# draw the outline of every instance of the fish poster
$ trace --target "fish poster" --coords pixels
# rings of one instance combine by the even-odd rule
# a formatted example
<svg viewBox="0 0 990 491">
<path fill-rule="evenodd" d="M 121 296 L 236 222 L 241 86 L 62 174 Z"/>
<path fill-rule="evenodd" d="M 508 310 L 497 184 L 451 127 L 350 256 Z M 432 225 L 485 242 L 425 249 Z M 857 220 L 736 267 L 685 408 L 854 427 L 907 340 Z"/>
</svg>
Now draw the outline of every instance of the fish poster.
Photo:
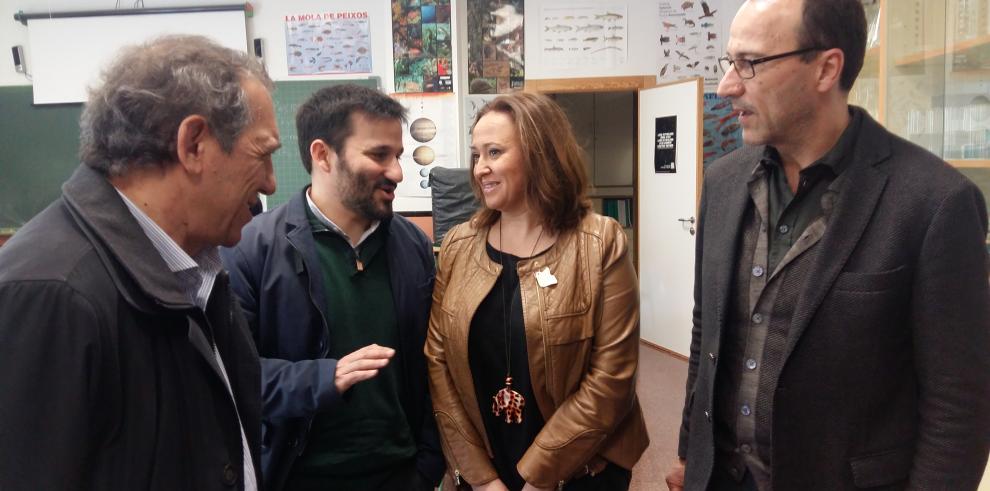
<svg viewBox="0 0 990 491">
<path fill-rule="evenodd" d="M 718 97 L 715 93 L 704 93 L 703 135 L 703 164 L 705 168 L 719 158 L 742 146 L 742 131 L 732 107 L 730 100 Z"/>
<path fill-rule="evenodd" d="M 667 116 L 663 117 L 655 118 L 655 154 L 654 165 L 655 173 L 676 173 L 676 136 L 677 116 Z"/>
<path fill-rule="evenodd" d="M 717 58 L 723 55 L 724 35 L 722 23 L 723 16 L 731 20 L 734 13 L 719 7 L 715 0 L 711 2 L 694 0 L 660 0 L 659 5 L 659 18 L 660 24 L 658 44 L 658 83 L 692 77 L 703 77 L 705 90 L 714 92 L 722 75 Z"/>
<path fill-rule="evenodd" d="M 372 69 L 372 59 L 369 16 L 367 11 L 335 11 L 285 16 L 285 29 L 288 75 L 294 75 L 370 73 Z"/>
<path fill-rule="evenodd" d="M 440 93 L 453 91 L 451 11 L 450 0 L 391 0 L 395 93 Z"/>
<path fill-rule="evenodd" d="M 557 67 L 578 67 L 593 64 L 603 68 L 620 65 L 626 62 L 628 50 L 628 29 L 627 6 L 623 4 L 607 4 L 591 7 L 576 7 L 565 3 L 554 6 L 545 6 L 541 9 L 540 48 L 543 63 L 548 66 Z"/>
<path fill-rule="evenodd" d="M 500 94 L 522 89 L 524 85 L 524 0 L 467 0 L 468 76 L 469 94 Z"/>
</svg>

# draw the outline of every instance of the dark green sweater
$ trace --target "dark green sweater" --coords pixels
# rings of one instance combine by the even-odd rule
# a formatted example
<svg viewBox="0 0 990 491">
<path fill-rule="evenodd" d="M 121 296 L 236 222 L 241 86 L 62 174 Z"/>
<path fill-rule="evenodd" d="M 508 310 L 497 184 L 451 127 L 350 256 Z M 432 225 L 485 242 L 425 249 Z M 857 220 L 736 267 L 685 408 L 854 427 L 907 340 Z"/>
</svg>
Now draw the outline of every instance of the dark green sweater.
<svg viewBox="0 0 990 491">
<path fill-rule="evenodd" d="M 413 457 L 416 452 L 416 445 L 400 402 L 401 385 L 399 352 L 375 378 L 355 384 L 345 394 L 343 404 L 315 418 L 306 451 L 296 462 L 292 473 L 297 477 L 318 477 L 322 484 L 330 486 L 335 484 L 356 489 L 374 489 L 379 480 L 387 477 L 387 471 Z M 370 235 L 355 251 L 341 234 L 328 228 L 307 209 L 314 235 L 326 293 L 330 343 L 329 358 L 339 359 L 356 350 L 373 343 L 394 348 L 400 343 L 389 277 L 388 262 L 384 252 L 388 229 L 381 227 Z"/>
</svg>

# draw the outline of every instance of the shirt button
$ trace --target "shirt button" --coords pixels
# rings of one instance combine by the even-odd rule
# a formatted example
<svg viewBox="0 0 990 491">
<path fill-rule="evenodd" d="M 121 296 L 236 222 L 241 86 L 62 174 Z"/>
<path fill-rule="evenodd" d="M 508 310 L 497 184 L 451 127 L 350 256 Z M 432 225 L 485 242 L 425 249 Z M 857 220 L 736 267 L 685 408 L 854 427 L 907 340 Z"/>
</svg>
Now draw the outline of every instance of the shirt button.
<svg viewBox="0 0 990 491">
<path fill-rule="evenodd" d="M 755 359 L 750 358 L 745 361 L 745 365 L 747 369 L 752 370 L 753 370 L 757 367 L 757 363 Z"/>
<path fill-rule="evenodd" d="M 745 404 L 743 404 L 740 408 L 740 413 L 745 416 L 749 416 L 751 413 L 751 409 L 749 405 Z"/>
<path fill-rule="evenodd" d="M 756 313 L 752 315 L 752 319 L 753 323 L 758 324 L 762 323 L 763 317 L 760 313 Z"/>
<path fill-rule="evenodd" d="M 710 359 L 713 364 L 716 363 L 717 357 L 713 352 L 709 352 L 708 355 Z"/>
<path fill-rule="evenodd" d="M 223 482 L 226 486 L 231 486 L 235 484 L 237 479 L 237 475 L 236 472 L 231 464 L 226 464 L 223 470 L 223 474 L 222 478 Z"/>
<path fill-rule="evenodd" d="M 753 276 L 757 277 L 761 277 L 765 272 L 764 268 L 762 266 L 756 265 L 758 266 L 753 267 L 752 272 Z"/>
<path fill-rule="evenodd" d="M 748 444 L 742 444 L 740 447 L 740 451 L 747 454 L 751 453 L 752 449 L 752 447 Z"/>
<path fill-rule="evenodd" d="M 782 234 L 787 234 L 790 230 L 789 226 L 785 224 L 779 226 L 778 231 Z"/>
</svg>

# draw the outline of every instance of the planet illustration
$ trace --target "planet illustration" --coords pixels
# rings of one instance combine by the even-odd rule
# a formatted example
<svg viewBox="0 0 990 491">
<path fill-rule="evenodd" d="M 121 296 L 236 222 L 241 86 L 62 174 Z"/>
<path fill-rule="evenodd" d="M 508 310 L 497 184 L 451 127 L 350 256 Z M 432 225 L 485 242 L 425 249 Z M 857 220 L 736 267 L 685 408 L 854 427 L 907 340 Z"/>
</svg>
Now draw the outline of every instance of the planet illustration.
<svg viewBox="0 0 990 491">
<path fill-rule="evenodd" d="M 426 189 L 429 187 L 429 181 L 427 180 L 422 180 L 420 183 L 421 188 Z"/>
<path fill-rule="evenodd" d="M 413 153 L 413 159 L 417 164 L 425 166 L 430 164 L 434 162 L 435 158 L 435 153 L 433 149 L 429 147 L 424 145 L 416 148 Z"/>
<path fill-rule="evenodd" d="M 410 134 L 417 142 L 427 142 L 431 140 L 436 136 L 437 130 L 436 124 L 432 120 L 425 118 L 418 118 L 411 123 L 410 128 Z"/>
<path fill-rule="evenodd" d="M 421 177 L 428 177 L 430 173 L 430 169 L 425 167 L 421 169 L 419 173 Z"/>
</svg>

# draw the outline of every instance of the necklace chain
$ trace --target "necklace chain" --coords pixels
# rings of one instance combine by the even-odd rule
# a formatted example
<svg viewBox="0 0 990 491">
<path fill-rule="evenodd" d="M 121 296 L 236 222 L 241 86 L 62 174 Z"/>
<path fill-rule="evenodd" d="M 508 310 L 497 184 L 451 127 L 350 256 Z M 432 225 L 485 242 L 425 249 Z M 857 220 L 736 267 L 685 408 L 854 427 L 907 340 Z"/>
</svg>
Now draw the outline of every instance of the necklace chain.
<svg viewBox="0 0 990 491">
<path fill-rule="evenodd" d="M 499 263 L 502 268 L 501 291 L 501 301 L 502 305 L 506 364 L 506 376 L 511 377 L 511 357 L 510 353 L 511 333 L 509 326 L 509 314 L 506 301 L 507 294 L 506 294 L 505 265 L 503 261 L 503 244 L 502 221 L 499 217 L 499 248 L 498 246 Z M 544 232 L 544 228 L 541 224 L 539 233 L 536 240 L 533 245 L 529 257 L 533 257 Z"/>
</svg>

